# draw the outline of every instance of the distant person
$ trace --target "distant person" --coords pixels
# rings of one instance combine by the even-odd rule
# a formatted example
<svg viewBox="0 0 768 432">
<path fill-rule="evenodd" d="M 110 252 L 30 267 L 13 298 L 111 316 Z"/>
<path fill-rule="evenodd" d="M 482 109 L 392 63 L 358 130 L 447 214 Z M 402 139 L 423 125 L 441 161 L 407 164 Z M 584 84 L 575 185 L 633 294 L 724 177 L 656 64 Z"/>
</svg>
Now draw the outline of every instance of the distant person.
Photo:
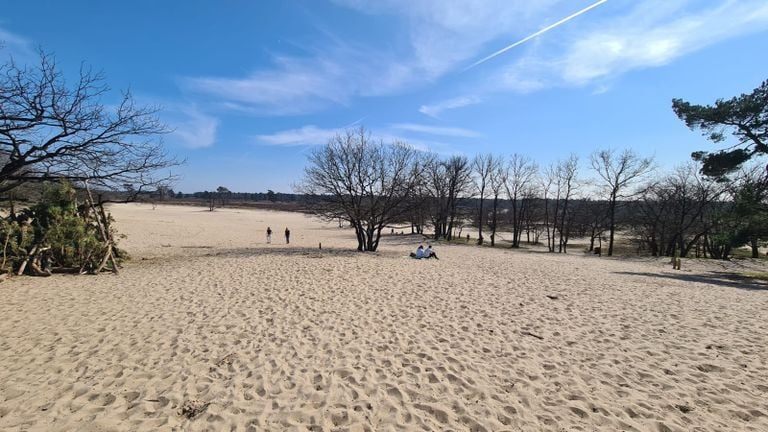
<svg viewBox="0 0 768 432">
<path fill-rule="evenodd" d="M 424 250 L 423 245 L 420 244 L 417 249 L 415 253 L 413 252 L 410 253 L 410 257 L 412 258 L 419 259 L 424 258 Z"/>
<path fill-rule="evenodd" d="M 272 232 L 271 227 L 268 227 L 266 232 L 267 242 L 268 244 L 271 243 Z"/>
<path fill-rule="evenodd" d="M 426 259 L 432 258 L 439 259 L 436 254 L 434 250 L 432 248 L 431 243 L 424 252 L 422 256 Z"/>
<path fill-rule="evenodd" d="M 285 232 L 285 236 L 286 244 L 289 244 L 290 242 L 290 231 L 286 226 Z"/>
</svg>

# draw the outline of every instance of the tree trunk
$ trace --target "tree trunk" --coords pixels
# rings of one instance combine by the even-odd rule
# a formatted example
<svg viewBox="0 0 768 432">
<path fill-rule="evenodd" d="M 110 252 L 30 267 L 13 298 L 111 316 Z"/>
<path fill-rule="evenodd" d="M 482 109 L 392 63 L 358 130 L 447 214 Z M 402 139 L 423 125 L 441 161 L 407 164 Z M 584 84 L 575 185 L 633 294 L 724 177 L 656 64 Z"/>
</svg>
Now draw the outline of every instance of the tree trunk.
<svg viewBox="0 0 768 432">
<path fill-rule="evenodd" d="M 758 239 L 756 236 L 752 236 L 750 239 L 751 253 L 752 251 L 751 257 L 754 258 L 759 258 L 759 250 Z"/>
<path fill-rule="evenodd" d="M 365 235 L 362 226 L 359 222 L 354 222 L 355 231 L 358 242 L 358 246 L 357 250 L 361 252 L 365 250 Z"/>
<path fill-rule="evenodd" d="M 491 232 L 491 246 L 494 247 L 495 245 L 495 240 L 497 225 L 497 215 L 498 201 L 498 197 L 496 196 L 495 195 L 494 200 L 492 213 Z"/>
<path fill-rule="evenodd" d="M 518 219 L 517 210 L 517 198 L 515 195 L 512 200 L 512 222 L 513 232 L 512 247 L 519 247 L 519 241 L 517 227 L 517 217 Z"/>
<path fill-rule="evenodd" d="M 613 193 L 610 201 L 609 218 L 609 225 L 610 223 L 609 230 L 610 230 L 609 237 L 609 244 L 607 256 L 612 256 L 613 253 L 615 228 L 615 217 L 616 197 Z"/>
<path fill-rule="evenodd" d="M 484 205 L 484 192 L 481 191 L 480 200 L 479 216 L 478 235 L 478 245 L 483 245 L 483 227 Z"/>
</svg>

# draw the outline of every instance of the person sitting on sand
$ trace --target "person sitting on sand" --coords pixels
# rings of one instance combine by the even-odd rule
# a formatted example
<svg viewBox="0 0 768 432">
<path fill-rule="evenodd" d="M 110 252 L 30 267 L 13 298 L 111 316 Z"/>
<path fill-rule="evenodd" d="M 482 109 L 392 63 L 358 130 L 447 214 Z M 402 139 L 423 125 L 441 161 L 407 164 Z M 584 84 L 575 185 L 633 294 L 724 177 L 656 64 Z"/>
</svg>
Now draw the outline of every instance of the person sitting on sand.
<svg viewBox="0 0 768 432">
<path fill-rule="evenodd" d="M 427 259 L 432 258 L 439 259 L 436 254 L 432 247 L 430 243 L 425 251 L 424 250 L 423 258 Z"/>
<path fill-rule="evenodd" d="M 410 257 L 412 258 L 419 259 L 424 258 L 424 250 L 423 245 L 420 244 L 417 249 L 415 253 L 413 252 L 410 253 Z"/>
</svg>

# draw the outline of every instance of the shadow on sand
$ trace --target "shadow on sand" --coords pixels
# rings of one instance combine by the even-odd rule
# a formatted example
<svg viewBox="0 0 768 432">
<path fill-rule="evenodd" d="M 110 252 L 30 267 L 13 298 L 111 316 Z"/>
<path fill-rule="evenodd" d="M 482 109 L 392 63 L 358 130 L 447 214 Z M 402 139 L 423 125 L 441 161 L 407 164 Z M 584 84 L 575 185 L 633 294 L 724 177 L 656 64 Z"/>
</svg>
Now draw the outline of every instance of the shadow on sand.
<svg viewBox="0 0 768 432">
<path fill-rule="evenodd" d="M 290 256 L 300 258 L 350 257 L 358 257 L 368 255 L 386 257 L 395 257 L 399 255 L 389 252 L 383 252 L 363 253 L 351 248 L 342 248 L 324 247 L 320 249 L 317 247 L 270 247 L 235 248 L 231 248 L 213 249 L 203 255 L 213 257 L 228 257 L 271 256 Z"/>
<path fill-rule="evenodd" d="M 768 290 L 768 282 L 744 276 L 738 273 L 716 271 L 703 274 L 667 273 L 637 272 L 614 272 L 618 274 L 663 278 L 691 282 L 696 282 L 734 288 L 749 290 Z"/>
</svg>

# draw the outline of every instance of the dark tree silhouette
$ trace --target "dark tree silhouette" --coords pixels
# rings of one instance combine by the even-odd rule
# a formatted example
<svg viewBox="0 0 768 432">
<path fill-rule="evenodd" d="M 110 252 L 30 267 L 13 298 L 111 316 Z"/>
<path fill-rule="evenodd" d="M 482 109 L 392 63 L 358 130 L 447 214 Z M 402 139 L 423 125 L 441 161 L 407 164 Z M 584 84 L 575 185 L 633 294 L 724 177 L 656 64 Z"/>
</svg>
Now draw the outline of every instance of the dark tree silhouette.
<svg viewBox="0 0 768 432">
<path fill-rule="evenodd" d="M 750 93 L 741 95 L 727 100 L 719 99 L 712 105 L 693 105 L 681 99 L 673 99 L 672 106 L 675 113 L 692 130 L 700 129 L 705 136 L 715 143 L 720 143 L 726 141 L 726 130 L 737 139 L 737 144 L 713 153 L 703 151 L 693 152 L 692 157 L 702 163 L 702 174 L 715 177 L 723 177 L 739 168 L 742 164 L 758 154 L 768 155 L 768 79 Z"/>
<path fill-rule="evenodd" d="M 472 183 L 471 174 L 471 166 L 469 160 L 463 156 L 452 156 L 444 161 L 432 155 L 426 163 L 427 177 L 426 188 L 432 207 L 432 221 L 435 233 L 435 239 L 443 238 L 450 241 L 453 237 L 453 229 L 462 219 L 459 213 L 459 201 L 470 191 Z"/>
<path fill-rule="evenodd" d="M 413 148 L 402 143 L 385 144 L 381 142 L 373 142 L 364 127 L 337 135 L 324 146 L 312 152 L 302 182 L 296 187 L 299 192 L 313 196 L 319 203 L 313 207 L 314 213 L 330 220 L 344 218 L 355 228 L 359 251 L 375 251 L 378 247 L 383 228 L 388 224 L 399 221 L 409 213 L 413 195 L 422 173 L 422 166 L 419 153 Z"/>
<path fill-rule="evenodd" d="M 39 64 L 33 67 L 20 66 L 11 61 L 0 66 L 0 166 L 0 193 L 10 191 L 25 183 L 65 179 L 75 183 L 86 182 L 94 189 L 128 192 L 127 200 L 139 194 L 155 191 L 173 180 L 172 174 L 163 171 L 180 163 L 166 155 L 159 137 L 169 131 L 156 117 L 157 109 L 137 106 L 129 93 L 123 93 L 120 101 L 112 109 L 101 101 L 109 91 L 101 74 L 82 68 L 75 82 L 67 82 L 52 56 L 41 52 Z"/>
<path fill-rule="evenodd" d="M 591 163 L 593 170 L 597 173 L 608 202 L 608 219 L 609 239 L 608 256 L 612 256 L 613 251 L 616 223 L 616 210 L 619 200 L 633 196 L 636 192 L 631 190 L 631 186 L 653 169 L 653 158 L 641 158 L 631 150 L 625 150 L 618 154 L 613 150 L 601 150 L 591 154 Z"/>
<path fill-rule="evenodd" d="M 476 190 L 479 196 L 478 227 L 478 245 L 482 245 L 484 240 L 483 233 L 483 227 L 485 214 L 484 211 L 484 202 L 486 197 L 486 193 L 491 183 L 491 177 L 497 168 L 500 161 L 491 154 L 480 155 L 476 156 L 473 160 L 472 165 L 472 169 L 475 175 L 474 180 Z"/>
<path fill-rule="evenodd" d="M 496 240 L 496 235 L 498 227 L 498 221 L 499 205 L 502 198 L 503 189 L 507 183 L 509 174 L 509 167 L 498 157 L 498 162 L 491 174 L 489 180 L 489 187 L 492 197 L 493 195 L 491 213 L 489 223 L 489 227 L 491 230 L 490 239 L 491 237 L 491 247 L 495 246 Z"/>
<path fill-rule="evenodd" d="M 525 205 L 523 199 L 535 178 L 538 171 L 537 165 L 528 157 L 518 154 L 513 154 L 509 161 L 507 179 L 505 186 L 508 198 L 511 203 L 511 216 L 513 236 L 512 243 L 512 247 L 519 247 L 523 224 L 523 213 L 525 210 Z"/>
</svg>

